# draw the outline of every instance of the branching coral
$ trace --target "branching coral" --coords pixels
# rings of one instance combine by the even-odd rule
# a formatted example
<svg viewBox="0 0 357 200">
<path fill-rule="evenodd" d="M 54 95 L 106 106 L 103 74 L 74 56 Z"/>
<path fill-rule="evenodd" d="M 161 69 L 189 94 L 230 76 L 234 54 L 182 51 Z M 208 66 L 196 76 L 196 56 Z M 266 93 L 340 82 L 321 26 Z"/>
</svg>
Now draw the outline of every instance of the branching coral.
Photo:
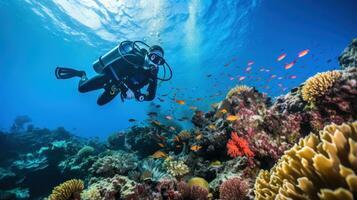
<svg viewBox="0 0 357 200">
<path fill-rule="evenodd" d="M 336 81 L 337 80 L 342 76 L 341 72 L 334 70 L 336 71 L 329 71 L 321 73 L 316 74 L 315 76 L 311 77 L 307 80 L 302 88 L 301 92 L 303 100 L 307 101 L 309 103 L 314 104 L 318 98 L 324 96 L 331 88 Z"/>
<path fill-rule="evenodd" d="M 312 134 L 302 139 L 292 148 L 284 153 L 285 154 L 271 170 L 270 172 L 263 170 L 260 172 L 255 184 L 255 191 L 256 199 L 349 199 L 353 199 L 357 198 L 357 175 L 357 122 L 347 124 L 343 124 L 339 126 L 333 124 L 325 127 L 319 134 L 319 136 Z"/>
<path fill-rule="evenodd" d="M 248 141 L 243 138 L 239 137 L 236 132 L 232 132 L 231 135 L 231 139 L 228 141 L 227 146 L 227 151 L 228 155 L 234 158 L 238 156 L 242 156 L 253 157 L 254 155 L 249 146 Z"/>
<path fill-rule="evenodd" d="M 54 188 L 51 195 L 48 198 L 48 200 L 79 200 L 80 198 L 80 193 L 83 191 L 84 187 L 83 181 L 75 179 L 73 179 L 65 182 Z"/>
<path fill-rule="evenodd" d="M 173 161 L 171 157 L 168 157 L 164 162 L 164 166 L 169 174 L 170 174 L 175 177 L 179 177 L 184 175 L 188 173 L 189 172 L 189 168 L 183 161 L 179 160 L 178 161 L 174 160 Z"/>
<path fill-rule="evenodd" d="M 137 159 L 135 155 L 130 153 L 126 153 L 121 151 L 118 151 L 112 155 L 108 155 L 99 159 L 94 163 L 90 169 L 91 172 L 95 175 L 97 175 L 105 177 L 109 177 L 115 175 L 113 174 L 118 174 L 125 175 L 131 170 L 135 169 L 137 165 Z"/>
<path fill-rule="evenodd" d="M 220 187 L 219 194 L 220 192 L 220 199 L 223 200 L 241 200 L 245 199 L 249 189 L 249 187 L 248 183 L 240 178 L 236 177 L 223 182 Z"/>
<path fill-rule="evenodd" d="M 229 91 L 226 96 L 226 98 L 231 98 L 231 97 L 241 93 L 244 92 L 248 91 L 252 89 L 253 88 L 245 85 L 238 85 L 236 86 Z"/>
</svg>

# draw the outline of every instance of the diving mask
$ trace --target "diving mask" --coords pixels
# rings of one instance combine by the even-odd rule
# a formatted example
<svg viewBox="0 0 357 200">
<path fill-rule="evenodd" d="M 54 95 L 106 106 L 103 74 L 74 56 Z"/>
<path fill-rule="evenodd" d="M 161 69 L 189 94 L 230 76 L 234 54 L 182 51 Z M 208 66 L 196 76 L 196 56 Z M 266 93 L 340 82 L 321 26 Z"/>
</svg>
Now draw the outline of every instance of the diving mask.
<svg viewBox="0 0 357 200">
<path fill-rule="evenodd" d="M 152 62 L 157 65 L 163 65 L 165 62 L 164 58 L 163 58 L 159 55 L 155 53 L 150 53 L 148 56 L 151 62 Z"/>
</svg>

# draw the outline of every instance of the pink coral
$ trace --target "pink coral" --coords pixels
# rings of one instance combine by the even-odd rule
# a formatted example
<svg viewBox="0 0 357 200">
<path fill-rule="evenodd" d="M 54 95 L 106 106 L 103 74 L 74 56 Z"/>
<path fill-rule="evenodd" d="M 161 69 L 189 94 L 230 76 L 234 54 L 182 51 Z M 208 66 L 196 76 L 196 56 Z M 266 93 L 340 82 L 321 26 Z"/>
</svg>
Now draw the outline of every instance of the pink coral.
<svg viewBox="0 0 357 200">
<path fill-rule="evenodd" d="M 240 178 L 236 177 L 238 178 L 234 178 L 224 181 L 221 185 L 219 191 L 221 200 L 240 200 L 245 199 L 249 189 L 249 187 L 248 183 Z"/>
<path fill-rule="evenodd" d="M 250 158 L 250 157 L 254 157 L 254 153 L 251 150 L 249 146 L 248 141 L 243 138 L 239 137 L 236 132 L 232 132 L 231 134 L 231 138 L 228 142 L 226 146 L 227 146 L 227 151 L 228 155 L 234 158 L 238 156 L 246 156 Z"/>
</svg>

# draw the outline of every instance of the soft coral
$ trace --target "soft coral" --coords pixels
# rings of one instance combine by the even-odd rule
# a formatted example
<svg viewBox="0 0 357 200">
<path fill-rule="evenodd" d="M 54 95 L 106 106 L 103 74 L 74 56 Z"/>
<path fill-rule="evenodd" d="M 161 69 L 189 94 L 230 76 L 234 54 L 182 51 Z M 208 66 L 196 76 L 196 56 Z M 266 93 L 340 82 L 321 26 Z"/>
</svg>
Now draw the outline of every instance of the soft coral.
<svg viewBox="0 0 357 200">
<path fill-rule="evenodd" d="M 229 156 L 233 157 L 242 156 L 246 156 L 249 158 L 254 156 L 254 154 L 251 150 L 249 146 L 248 141 L 243 138 L 239 137 L 237 133 L 236 132 L 232 132 L 231 135 L 231 139 L 229 139 L 229 140 L 226 146 L 227 146 L 227 152 Z"/>
</svg>

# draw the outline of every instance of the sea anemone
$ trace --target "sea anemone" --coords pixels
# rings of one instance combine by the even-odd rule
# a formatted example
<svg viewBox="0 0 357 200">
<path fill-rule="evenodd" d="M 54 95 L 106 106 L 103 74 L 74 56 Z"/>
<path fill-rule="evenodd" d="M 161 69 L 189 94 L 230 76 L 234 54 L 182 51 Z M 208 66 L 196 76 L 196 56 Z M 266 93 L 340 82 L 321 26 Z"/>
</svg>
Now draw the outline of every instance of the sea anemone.
<svg viewBox="0 0 357 200">
<path fill-rule="evenodd" d="M 75 179 L 71 179 L 61 184 L 53 189 L 52 193 L 48 198 L 48 200 L 79 200 L 80 198 L 80 194 L 83 190 L 84 189 L 84 185 L 82 180 Z"/>
<path fill-rule="evenodd" d="M 236 86 L 229 91 L 226 96 L 227 99 L 232 97 L 233 96 L 240 94 L 240 93 L 248 91 L 252 89 L 253 88 L 245 85 L 238 85 Z"/>
<path fill-rule="evenodd" d="M 333 71 L 329 71 L 321 73 L 316 74 L 315 76 L 311 77 L 307 80 L 302 88 L 301 92 L 303 100 L 311 104 L 313 104 L 316 102 L 317 98 L 322 97 L 331 89 L 334 84 L 341 76 L 341 72 L 335 70 Z"/>
<path fill-rule="evenodd" d="M 345 124 L 338 126 L 334 124 L 327 126 L 319 133 L 319 136 L 312 134 L 302 139 L 289 150 L 285 152 L 285 154 L 271 170 L 270 172 L 262 170 L 259 174 L 255 184 L 255 191 L 256 199 L 343 199 L 345 200 L 357 198 L 357 122 Z"/>
</svg>

